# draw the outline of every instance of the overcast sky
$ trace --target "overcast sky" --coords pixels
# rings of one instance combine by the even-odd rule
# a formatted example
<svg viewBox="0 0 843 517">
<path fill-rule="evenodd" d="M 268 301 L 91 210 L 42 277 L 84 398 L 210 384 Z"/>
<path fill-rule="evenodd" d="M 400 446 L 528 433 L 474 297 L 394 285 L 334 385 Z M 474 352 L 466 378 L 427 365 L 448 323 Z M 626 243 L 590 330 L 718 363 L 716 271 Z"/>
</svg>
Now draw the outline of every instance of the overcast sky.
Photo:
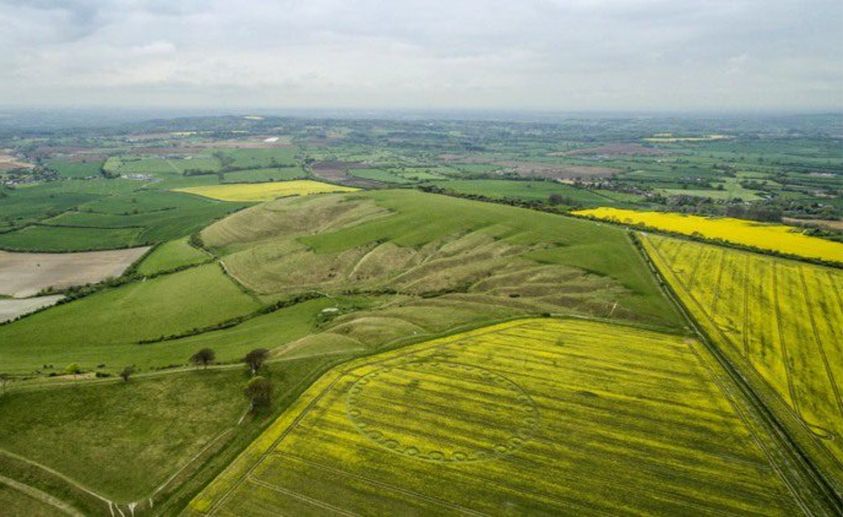
<svg viewBox="0 0 843 517">
<path fill-rule="evenodd" d="M 197 107 L 562 110 L 843 110 L 843 0 L 326 0 L 0 0 L 0 106 L 52 106 Z"/>
</svg>

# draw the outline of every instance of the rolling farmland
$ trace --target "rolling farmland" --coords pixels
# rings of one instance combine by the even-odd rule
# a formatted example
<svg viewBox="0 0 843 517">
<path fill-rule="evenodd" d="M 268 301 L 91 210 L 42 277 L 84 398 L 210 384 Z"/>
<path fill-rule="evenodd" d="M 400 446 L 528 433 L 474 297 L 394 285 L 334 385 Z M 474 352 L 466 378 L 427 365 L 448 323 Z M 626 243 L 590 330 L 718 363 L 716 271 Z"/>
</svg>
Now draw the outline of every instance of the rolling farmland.
<svg viewBox="0 0 843 517">
<path fill-rule="evenodd" d="M 350 192 L 358 189 L 309 180 L 295 180 L 291 181 L 267 183 L 214 185 L 182 188 L 176 190 L 214 199 L 227 201 L 254 202 L 266 201 L 282 197 L 306 195 L 333 192 Z"/>
<path fill-rule="evenodd" d="M 148 251 L 148 247 L 109 251 L 62 254 L 50 253 L 13 253 L 0 251 L 0 295 L 8 295 L 19 298 L 32 296 L 47 288 L 60 289 L 92 283 L 119 276 L 133 263 Z"/>
<path fill-rule="evenodd" d="M 792 227 L 782 225 L 762 223 L 730 218 L 710 218 L 665 212 L 648 212 L 603 207 L 575 212 L 574 214 L 628 224 L 641 225 L 657 229 L 689 235 L 698 235 L 710 239 L 717 239 L 741 245 L 792 255 L 843 263 L 843 243 L 835 242 L 805 235 Z"/>
<path fill-rule="evenodd" d="M 495 514 L 504 509 L 512 513 L 755 513 L 789 515 L 798 510 L 795 501 L 701 358 L 699 343 L 674 336 L 583 320 L 517 320 L 350 362 L 327 373 L 189 505 L 188 515 L 261 515 L 274 510 L 302 514 Z"/>
<path fill-rule="evenodd" d="M 843 475 L 839 475 L 843 461 L 843 404 L 840 399 L 843 388 L 843 274 L 840 270 L 666 237 L 646 235 L 642 240 L 653 261 L 687 307 L 711 337 L 736 364 L 755 371 L 774 392 L 780 402 L 772 407 L 791 411 L 828 453 L 817 455 L 816 460 L 827 465 L 829 473 L 837 473 L 838 483 L 843 483 Z"/>
</svg>

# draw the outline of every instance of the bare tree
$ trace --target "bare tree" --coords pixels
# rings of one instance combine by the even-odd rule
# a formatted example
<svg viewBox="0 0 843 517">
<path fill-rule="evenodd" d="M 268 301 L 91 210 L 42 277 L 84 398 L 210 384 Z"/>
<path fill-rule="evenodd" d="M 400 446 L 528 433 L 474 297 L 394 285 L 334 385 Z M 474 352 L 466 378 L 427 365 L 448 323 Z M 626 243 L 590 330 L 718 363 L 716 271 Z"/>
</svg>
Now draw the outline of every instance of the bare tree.
<svg viewBox="0 0 843 517">
<path fill-rule="evenodd" d="M 208 364 L 213 362 L 215 359 L 215 353 L 212 349 L 208 348 L 203 348 L 195 353 L 190 359 L 192 363 L 198 365 L 202 365 L 205 369 Z"/>
<path fill-rule="evenodd" d="M 252 375 L 255 375 L 269 356 L 269 350 L 262 348 L 257 348 L 246 354 L 244 361 L 250 368 Z"/>
</svg>

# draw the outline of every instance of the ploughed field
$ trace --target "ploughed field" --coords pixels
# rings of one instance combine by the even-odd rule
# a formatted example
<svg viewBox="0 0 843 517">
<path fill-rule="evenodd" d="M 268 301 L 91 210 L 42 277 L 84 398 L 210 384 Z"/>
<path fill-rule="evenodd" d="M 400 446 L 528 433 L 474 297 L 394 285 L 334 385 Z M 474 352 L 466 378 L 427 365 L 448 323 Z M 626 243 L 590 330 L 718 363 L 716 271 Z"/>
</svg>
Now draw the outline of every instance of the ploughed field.
<svg viewBox="0 0 843 517">
<path fill-rule="evenodd" d="M 721 386 L 705 358 L 706 351 L 695 340 L 628 327 L 582 320 L 527 319 L 500 324 L 356 360 L 334 368 L 312 386 L 228 468 L 190 503 L 186 513 L 219 515 L 314 514 L 370 515 L 542 513 L 687 513 L 793 515 L 799 508 Z"/>
<path fill-rule="evenodd" d="M 739 366 L 762 394 L 768 391 L 767 402 L 795 431 L 797 437 L 804 436 L 810 441 L 804 445 L 835 480 L 838 487 L 843 486 L 843 398 L 843 270 L 655 235 L 644 235 L 641 240 L 655 264 L 693 316 L 733 363 Z M 810 432 L 799 433 L 801 427 Z"/>
<path fill-rule="evenodd" d="M 578 211 L 574 214 L 621 223 L 646 226 L 655 229 L 687 235 L 692 235 L 790 255 L 839 263 L 843 264 L 843 243 L 805 235 L 795 228 L 778 224 L 761 223 L 731 218 L 713 218 L 665 212 L 650 212 L 604 207 Z"/>
</svg>

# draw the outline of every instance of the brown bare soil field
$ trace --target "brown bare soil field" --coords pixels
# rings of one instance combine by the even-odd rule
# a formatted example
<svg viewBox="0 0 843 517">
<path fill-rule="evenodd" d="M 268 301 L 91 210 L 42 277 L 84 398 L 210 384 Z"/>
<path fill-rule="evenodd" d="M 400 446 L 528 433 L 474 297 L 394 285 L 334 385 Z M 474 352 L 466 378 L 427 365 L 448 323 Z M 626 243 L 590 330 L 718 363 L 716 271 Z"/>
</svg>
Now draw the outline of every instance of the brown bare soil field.
<svg viewBox="0 0 843 517">
<path fill-rule="evenodd" d="M 0 151 L 0 171 L 12 170 L 22 168 L 31 168 L 35 166 L 29 163 L 18 160 L 16 157 L 4 151 Z"/>
<path fill-rule="evenodd" d="M 366 167 L 366 165 L 360 162 L 346 162 L 335 160 L 327 161 L 316 162 L 311 165 L 311 170 L 314 176 L 327 182 L 360 188 L 376 188 L 382 186 L 382 183 L 372 180 L 354 177 L 348 173 L 348 169 Z"/>
<path fill-rule="evenodd" d="M 636 143 L 614 143 L 595 147 L 585 148 L 576 150 L 549 154 L 551 156 L 632 156 L 638 155 L 649 156 L 665 155 L 669 153 L 661 149 L 646 146 Z"/>
<path fill-rule="evenodd" d="M 75 253 L 20 253 L 0 251 L 0 294 L 21 298 L 32 296 L 49 287 L 62 288 L 93 283 L 118 276 L 147 251 L 149 246 L 129 249 Z"/>
<path fill-rule="evenodd" d="M 789 225 L 804 227 L 813 227 L 828 230 L 843 232 L 843 220 L 818 220 L 806 219 L 788 218 L 782 218 L 782 222 Z"/>
<path fill-rule="evenodd" d="M 575 165 L 562 165 L 549 163 L 537 162 L 499 161 L 494 163 L 503 167 L 510 172 L 514 172 L 520 176 L 525 177 L 536 177 L 554 179 L 568 179 L 580 177 L 606 177 L 621 171 L 612 168 L 595 166 Z"/>
<path fill-rule="evenodd" d="M 51 295 L 39 297 L 22 299 L 0 299 L 0 323 L 12 320 L 23 315 L 45 307 L 52 306 L 64 297 L 63 295 Z"/>
</svg>

